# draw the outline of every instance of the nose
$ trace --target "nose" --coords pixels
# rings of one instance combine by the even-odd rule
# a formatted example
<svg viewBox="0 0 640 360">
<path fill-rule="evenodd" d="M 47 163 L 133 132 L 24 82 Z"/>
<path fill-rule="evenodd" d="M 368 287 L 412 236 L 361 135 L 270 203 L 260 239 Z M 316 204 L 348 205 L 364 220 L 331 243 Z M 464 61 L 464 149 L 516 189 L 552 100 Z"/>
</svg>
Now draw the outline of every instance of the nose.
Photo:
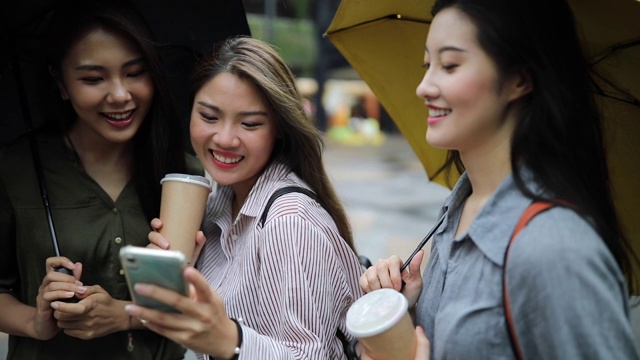
<svg viewBox="0 0 640 360">
<path fill-rule="evenodd" d="M 126 83 L 122 81 L 113 81 L 109 89 L 107 96 L 107 102 L 112 103 L 124 103 L 130 101 L 132 97 L 131 93 Z"/>
<path fill-rule="evenodd" d="M 228 122 L 224 122 L 215 128 L 217 128 L 213 135 L 212 139 L 217 146 L 224 149 L 233 148 L 238 146 L 240 141 L 236 130 L 232 123 Z"/>
<path fill-rule="evenodd" d="M 426 99 L 433 99 L 439 95 L 439 89 L 435 84 L 433 80 L 433 76 L 429 68 L 425 73 L 422 80 L 419 84 L 416 89 L 416 94 L 419 98 Z"/>
</svg>

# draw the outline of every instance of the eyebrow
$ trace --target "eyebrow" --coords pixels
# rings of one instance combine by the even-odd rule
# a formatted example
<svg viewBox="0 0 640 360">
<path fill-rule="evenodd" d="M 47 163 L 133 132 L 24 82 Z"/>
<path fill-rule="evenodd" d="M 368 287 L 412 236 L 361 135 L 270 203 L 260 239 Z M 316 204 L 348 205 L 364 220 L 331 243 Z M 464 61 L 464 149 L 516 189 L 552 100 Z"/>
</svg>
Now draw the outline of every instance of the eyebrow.
<svg viewBox="0 0 640 360">
<path fill-rule="evenodd" d="M 444 52 L 449 51 L 462 52 L 466 52 L 466 50 L 453 46 L 447 46 L 440 48 L 438 51 L 439 54 L 441 54 Z M 425 50 L 428 54 L 429 52 L 429 51 L 427 47 L 425 45 Z"/>
<path fill-rule="evenodd" d="M 103 70 L 105 67 L 101 65 L 94 65 L 88 64 L 86 65 L 81 65 L 74 68 L 75 70 L 96 71 Z M 124 68 L 136 65 L 143 64 L 144 62 L 142 58 L 140 57 L 141 58 L 136 58 L 128 61 L 123 64 L 122 67 Z"/>
<path fill-rule="evenodd" d="M 265 111 L 245 111 L 238 113 L 242 116 L 255 116 L 257 115 L 268 116 L 268 113 Z M 205 101 L 197 101 L 197 105 L 198 104 L 205 107 L 215 111 L 222 112 L 222 111 L 218 106 L 204 102 Z"/>
</svg>

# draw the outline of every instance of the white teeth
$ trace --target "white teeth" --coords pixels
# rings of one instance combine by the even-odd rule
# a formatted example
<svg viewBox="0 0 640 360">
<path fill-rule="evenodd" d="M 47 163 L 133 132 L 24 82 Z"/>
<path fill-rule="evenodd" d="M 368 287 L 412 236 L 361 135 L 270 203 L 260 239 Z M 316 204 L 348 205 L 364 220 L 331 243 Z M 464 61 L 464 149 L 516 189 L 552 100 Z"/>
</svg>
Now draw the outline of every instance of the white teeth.
<svg viewBox="0 0 640 360">
<path fill-rule="evenodd" d="M 223 163 L 227 164 L 231 164 L 238 163 L 242 158 L 243 157 L 233 158 L 228 158 L 221 156 L 218 154 L 214 152 L 212 152 L 213 155 L 215 159 Z"/>
<path fill-rule="evenodd" d="M 121 120 L 128 119 L 131 115 L 133 111 L 130 111 L 126 113 L 116 114 L 104 113 L 105 116 L 111 119 L 116 120 Z"/>
<path fill-rule="evenodd" d="M 437 109 L 429 108 L 429 116 L 432 117 L 439 117 L 448 115 L 451 111 L 452 110 L 446 109 Z"/>
</svg>

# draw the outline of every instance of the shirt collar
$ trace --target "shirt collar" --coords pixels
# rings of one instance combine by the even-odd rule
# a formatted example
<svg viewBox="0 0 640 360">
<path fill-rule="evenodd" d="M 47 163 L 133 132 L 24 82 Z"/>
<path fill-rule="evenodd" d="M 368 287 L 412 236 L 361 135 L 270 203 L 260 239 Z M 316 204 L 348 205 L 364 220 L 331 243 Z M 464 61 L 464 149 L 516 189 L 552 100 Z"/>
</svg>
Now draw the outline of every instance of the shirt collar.
<svg viewBox="0 0 640 360">
<path fill-rule="evenodd" d="M 279 188 L 283 186 L 281 183 L 290 174 L 290 170 L 286 165 L 279 163 L 272 163 L 267 166 L 250 191 L 239 213 L 246 216 L 253 217 L 257 217 L 261 215 L 264 206 L 269 196 Z M 227 185 L 223 186 L 219 186 L 216 192 L 214 201 L 212 203 L 210 213 L 214 214 L 212 221 L 218 223 L 221 218 L 226 212 L 222 209 L 231 209 L 231 203 L 234 195 L 231 186 Z"/>
<path fill-rule="evenodd" d="M 282 182 L 290 172 L 289 168 L 283 164 L 278 162 L 269 164 L 256 182 L 249 193 L 240 211 L 241 214 L 253 217 L 259 217 L 264 210 L 264 207 L 270 195 L 278 189 L 283 187 Z"/>
<path fill-rule="evenodd" d="M 509 174 L 503 181 L 496 191 L 484 206 L 471 225 L 465 238 L 474 242 L 479 249 L 489 259 L 497 265 L 502 266 L 507 245 L 518 221 L 523 213 L 532 201 L 519 190 L 513 178 L 513 174 Z M 465 200 L 471 192 L 471 185 L 465 172 L 456 185 L 451 196 L 445 203 L 445 211 L 452 209 L 457 209 L 464 205 Z M 532 172 L 523 166 L 519 170 L 525 186 L 537 194 L 541 191 L 535 180 Z"/>
</svg>

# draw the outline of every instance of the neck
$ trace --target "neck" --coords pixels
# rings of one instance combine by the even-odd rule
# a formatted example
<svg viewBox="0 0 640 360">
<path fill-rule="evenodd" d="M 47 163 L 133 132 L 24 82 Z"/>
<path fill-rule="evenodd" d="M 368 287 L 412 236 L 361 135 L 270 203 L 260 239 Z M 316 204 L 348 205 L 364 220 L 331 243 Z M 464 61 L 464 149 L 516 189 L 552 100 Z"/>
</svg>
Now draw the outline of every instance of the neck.
<svg viewBox="0 0 640 360">
<path fill-rule="evenodd" d="M 77 159 L 84 172 L 96 182 L 108 195 L 115 202 L 131 178 L 133 173 L 133 156 L 131 142 L 121 143 L 117 143 L 111 142 L 91 131 L 81 131 L 79 127 L 75 127 L 67 133 L 66 139 L 69 145 L 77 154 Z"/>
<path fill-rule="evenodd" d="M 124 169 L 129 169 L 132 161 L 133 156 L 131 142 L 121 143 L 117 143 L 111 142 L 91 132 L 83 131 L 77 126 L 74 127 L 68 131 L 66 138 L 68 144 L 78 155 L 82 163 L 81 165 L 86 168 L 97 166 L 101 167 L 110 166 L 122 167 Z"/>
<path fill-rule="evenodd" d="M 461 159 L 464 165 L 473 190 L 473 198 L 480 199 L 488 199 L 497 189 L 502 182 L 512 171 L 510 160 L 510 142 L 505 142 L 486 151 L 471 154 L 467 153 L 460 153 Z"/>
</svg>

